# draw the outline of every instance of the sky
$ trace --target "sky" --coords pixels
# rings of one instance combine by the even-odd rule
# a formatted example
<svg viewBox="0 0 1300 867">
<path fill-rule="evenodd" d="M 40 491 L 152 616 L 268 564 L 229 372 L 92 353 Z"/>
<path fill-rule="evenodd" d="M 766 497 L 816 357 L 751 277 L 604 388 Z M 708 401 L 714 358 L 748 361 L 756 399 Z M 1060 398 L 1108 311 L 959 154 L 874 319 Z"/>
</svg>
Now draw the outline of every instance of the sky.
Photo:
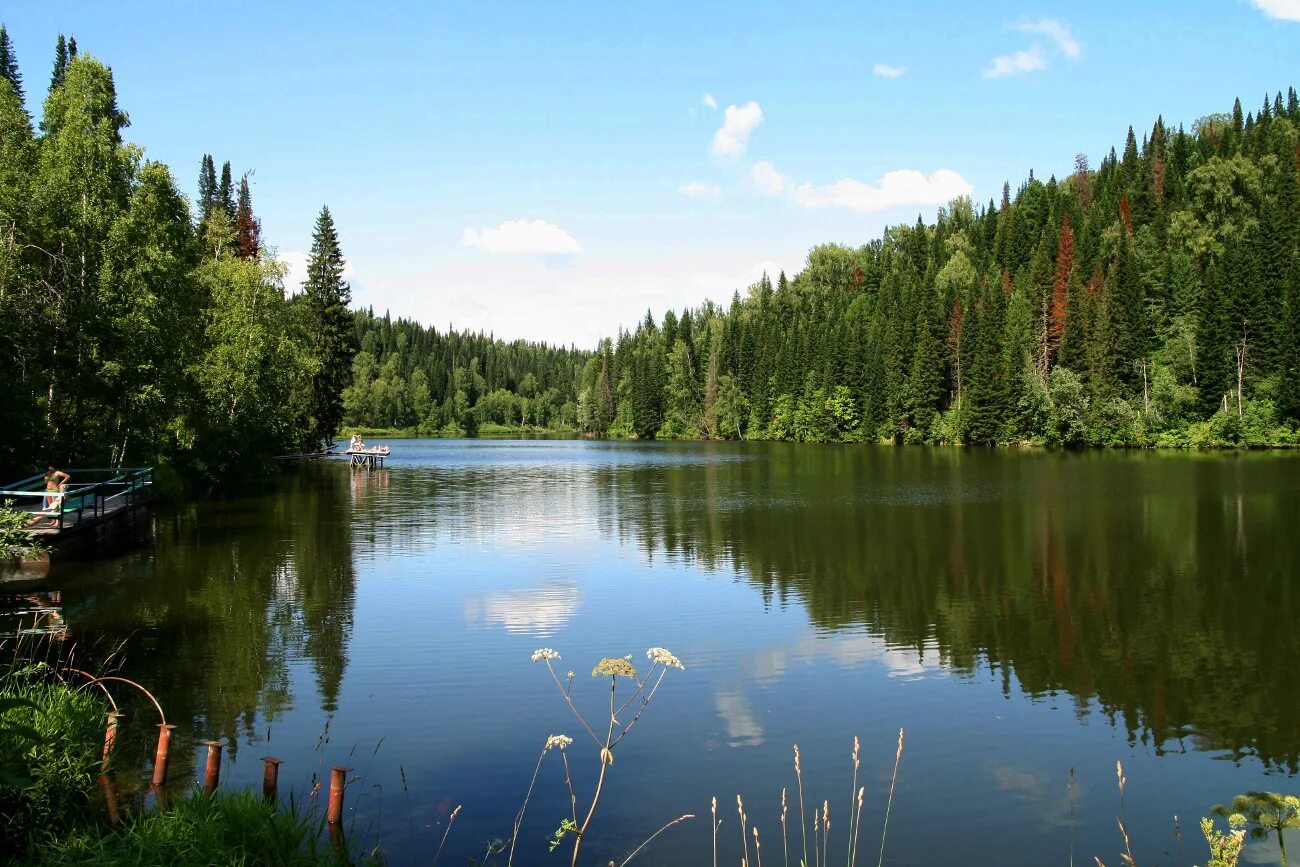
<svg viewBox="0 0 1300 867">
<path fill-rule="evenodd" d="M 300 281 L 316 215 L 327 203 L 340 232 L 355 304 L 434 325 L 587 348 L 652 313 L 728 299 L 766 273 L 799 272 L 811 247 L 827 242 L 864 245 L 893 223 L 929 220 L 952 197 L 997 198 L 1004 182 L 1068 174 L 1081 151 L 1095 164 L 1134 124 L 1140 136 L 1159 115 L 1174 125 L 1231 108 L 1234 97 L 1254 111 L 1268 94 L 1300 84 L 1300 0 L 1182 0 L 1178 2 L 816 2 L 616 3 L 602 2 L 279 2 L 202 4 L 10 0 L 1 7 L 34 112 L 44 95 L 59 32 L 111 66 L 131 124 L 126 136 L 168 166 L 191 198 L 205 152 L 249 177 L 265 240 L 290 267 L 290 289 Z"/>
</svg>

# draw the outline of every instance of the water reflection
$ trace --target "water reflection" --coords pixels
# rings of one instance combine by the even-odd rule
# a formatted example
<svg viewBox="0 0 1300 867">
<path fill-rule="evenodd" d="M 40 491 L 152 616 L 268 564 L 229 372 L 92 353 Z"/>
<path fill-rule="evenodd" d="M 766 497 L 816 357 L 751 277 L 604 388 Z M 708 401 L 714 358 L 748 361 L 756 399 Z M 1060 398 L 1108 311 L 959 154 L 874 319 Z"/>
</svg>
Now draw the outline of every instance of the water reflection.
<svg viewBox="0 0 1300 867">
<path fill-rule="evenodd" d="M 227 738 L 232 758 L 242 745 L 262 741 L 266 727 L 292 709 L 296 700 L 290 671 L 298 660 L 306 661 L 315 680 L 314 701 L 327 711 L 334 711 L 347 664 L 356 588 L 351 539 L 345 530 L 349 520 L 348 478 L 339 474 L 289 475 L 281 478 L 273 493 L 191 504 L 181 510 L 159 510 L 155 518 L 153 546 L 99 566 L 87 575 L 64 569 L 63 602 L 79 645 L 89 654 L 113 646 L 133 678 L 147 685 L 162 698 L 169 722 L 179 725 L 175 737 L 186 743 L 202 737 Z M 182 778 L 186 769 L 173 760 L 174 778 Z"/>
<path fill-rule="evenodd" d="M 714 570 L 739 571 L 773 604 L 803 604 L 817 627 L 833 631 L 865 627 L 877 643 L 860 649 L 902 672 L 923 671 L 928 664 L 967 674 L 987 663 L 1033 696 L 1065 690 L 1097 708 L 1158 751 L 1187 737 L 1200 748 L 1256 755 L 1293 771 L 1297 768 L 1297 733 L 1282 721 L 1300 717 L 1295 661 L 1300 658 L 1300 631 L 1294 629 L 1300 556 L 1286 531 L 1300 519 L 1299 467 L 1290 456 L 1072 455 L 779 446 L 764 449 L 763 460 L 715 462 L 704 465 L 614 466 L 595 470 L 596 486 L 617 508 L 618 533 L 635 539 L 647 557 L 665 556 Z"/>
</svg>

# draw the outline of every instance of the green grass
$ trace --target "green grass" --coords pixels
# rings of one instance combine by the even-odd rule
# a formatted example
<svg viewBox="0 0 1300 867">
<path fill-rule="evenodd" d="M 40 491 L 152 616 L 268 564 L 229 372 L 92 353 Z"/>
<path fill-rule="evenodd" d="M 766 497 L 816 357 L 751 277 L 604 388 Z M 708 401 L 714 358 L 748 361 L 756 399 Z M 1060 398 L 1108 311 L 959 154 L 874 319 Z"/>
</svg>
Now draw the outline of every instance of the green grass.
<svg viewBox="0 0 1300 867">
<path fill-rule="evenodd" d="M 0 768 L 6 772 L 4 782 L 0 782 L 0 825 L 5 829 L 0 844 L 0 857 L 24 850 L 32 840 L 45 835 L 64 833 L 75 825 L 95 819 L 92 806 L 99 766 L 107 707 L 101 699 L 57 683 L 45 683 L 41 678 L 41 664 L 26 669 L 12 670 L 0 676 L 0 699 L 21 699 L 30 704 L 9 709 L 3 716 L 4 725 L 0 729 Z"/>
<path fill-rule="evenodd" d="M 196 794 L 173 803 L 167 812 L 149 812 L 136 817 L 116 832 L 101 825 L 77 827 L 72 833 L 51 836 L 29 856 L 25 863 L 36 865 L 141 865 L 145 867 L 199 867 L 203 865 L 302 865 L 327 865 L 357 863 L 354 853 L 336 852 L 322 838 L 322 821 L 304 813 L 291 804 L 274 809 L 251 791 L 234 791 L 211 795 Z"/>
</svg>

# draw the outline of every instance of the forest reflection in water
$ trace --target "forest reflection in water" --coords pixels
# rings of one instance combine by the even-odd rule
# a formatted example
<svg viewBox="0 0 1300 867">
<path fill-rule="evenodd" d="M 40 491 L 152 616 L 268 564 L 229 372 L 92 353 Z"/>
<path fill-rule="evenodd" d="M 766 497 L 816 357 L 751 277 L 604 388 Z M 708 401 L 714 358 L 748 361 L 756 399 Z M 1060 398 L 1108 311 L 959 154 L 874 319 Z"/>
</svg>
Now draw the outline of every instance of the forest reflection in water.
<svg viewBox="0 0 1300 867">
<path fill-rule="evenodd" d="M 1154 817 L 1182 795 L 1198 810 L 1260 783 L 1260 773 L 1295 774 L 1300 757 L 1297 614 L 1297 557 L 1290 535 L 1300 516 L 1300 459 L 1288 454 L 1060 453 L 773 444 L 397 441 L 387 470 L 357 473 L 331 463 L 299 466 L 269 484 L 221 499 L 156 510 L 151 544 L 111 556 L 57 564 L 49 580 L 73 643 L 89 656 L 119 645 L 124 672 L 157 692 L 181 740 L 228 739 L 233 783 L 255 781 L 261 754 L 279 754 L 294 784 L 308 786 L 328 761 L 359 761 L 379 786 L 413 780 L 405 809 L 357 807 L 400 863 L 437 836 L 452 806 L 464 800 L 465 855 L 510 826 L 534 738 L 573 724 L 526 660 L 531 648 L 554 644 L 577 660 L 667 643 L 689 666 L 632 744 L 660 759 L 638 771 L 634 751 L 610 786 L 610 834 L 658 827 L 623 801 L 698 810 L 710 792 L 751 791 L 787 771 L 789 742 L 799 740 L 813 772 L 837 773 L 842 762 L 817 759 L 857 732 L 885 743 L 904 722 L 929 741 L 909 758 L 916 783 L 895 817 L 902 851 L 934 864 L 1015 818 L 1004 811 L 1031 804 L 1042 825 L 1023 845 L 1026 865 L 1055 847 L 1066 811 L 1055 784 L 1076 761 L 1116 754 L 1086 721 L 1102 712 L 1129 743 L 1131 759 L 1188 753 L 1245 762 L 1234 775 L 1201 763 L 1144 783 Z M 925 792 L 937 779 L 966 788 L 976 801 L 941 841 L 926 836 Z M 708 832 L 688 829 L 661 843 L 658 864 L 698 854 Z M 1079 804 L 1079 818 L 1113 833 L 1113 809 L 1099 788 Z M 1079 722 L 1063 728 L 1046 714 L 1060 695 Z M 173 776 L 188 780 L 197 754 L 181 751 Z M 539 792 L 538 816 L 565 807 Z"/>
</svg>

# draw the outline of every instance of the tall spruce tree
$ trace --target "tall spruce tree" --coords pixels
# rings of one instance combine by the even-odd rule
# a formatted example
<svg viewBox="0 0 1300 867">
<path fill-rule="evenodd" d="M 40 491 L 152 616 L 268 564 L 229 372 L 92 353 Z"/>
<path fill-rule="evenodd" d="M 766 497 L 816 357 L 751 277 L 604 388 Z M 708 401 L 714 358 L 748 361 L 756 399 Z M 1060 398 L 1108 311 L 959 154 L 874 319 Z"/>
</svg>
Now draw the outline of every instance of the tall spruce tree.
<svg viewBox="0 0 1300 867">
<path fill-rule="evenodd" d="M 206 222 L 211 215 L 216 200 L 217 188 L 217 182 L 214 162 L 211 154 L 204 154 L 201 163 L 197 202 L 199 210 L 198 222 L 201 224 Z"/>
<path fill-rule="evenodd" d="M 50 92 L 61 86 L 65 78 L 70 59 L 67 42 L 64 35 L 60 33 L 57 38 L 56 49 L 56 54 L 51 77 Z"/>
<path fill-rule="evenodd" d="M 343 420 L 343 390 L 351 381 L 353 361 L 357 348 L 352 314 L 349 310 L 350 286 L 343 278 L 345 263 L 335 225 L 328 207 L 323 206 L 315 225 L 312 245 L 307 264 L 307 278 L 303 285 L 303 302 L 306 307 L 311 353 L 318 367 L 313 377 L 305 436 L 308 445 L 328 445 Z"/>
<path fill-rule="evenodd" d="M 251 197 L 247 176 L 241 177 L 234 225 L 239 257 L 246 259 L 256 258 L 260 251 L 260 224 L 252 212 Z"/>
<path fill-rule="evenodd" d="M 233 185 L 231 165 L 229 161 L 224 161 L 222 169 L 220 183 L 217 192 L 216 203 L 223 209 L 227 224 L 233 226 L 236 214 L 235 194 Z"/>
<path fill-rule="evenodd" d="M 7 80 L 21 102 L 24 97 L 24 93 L 22 85 L 22 78 L 8 33 L 4 25 L 0 23 L 0 78 Z"/>
</svg>

